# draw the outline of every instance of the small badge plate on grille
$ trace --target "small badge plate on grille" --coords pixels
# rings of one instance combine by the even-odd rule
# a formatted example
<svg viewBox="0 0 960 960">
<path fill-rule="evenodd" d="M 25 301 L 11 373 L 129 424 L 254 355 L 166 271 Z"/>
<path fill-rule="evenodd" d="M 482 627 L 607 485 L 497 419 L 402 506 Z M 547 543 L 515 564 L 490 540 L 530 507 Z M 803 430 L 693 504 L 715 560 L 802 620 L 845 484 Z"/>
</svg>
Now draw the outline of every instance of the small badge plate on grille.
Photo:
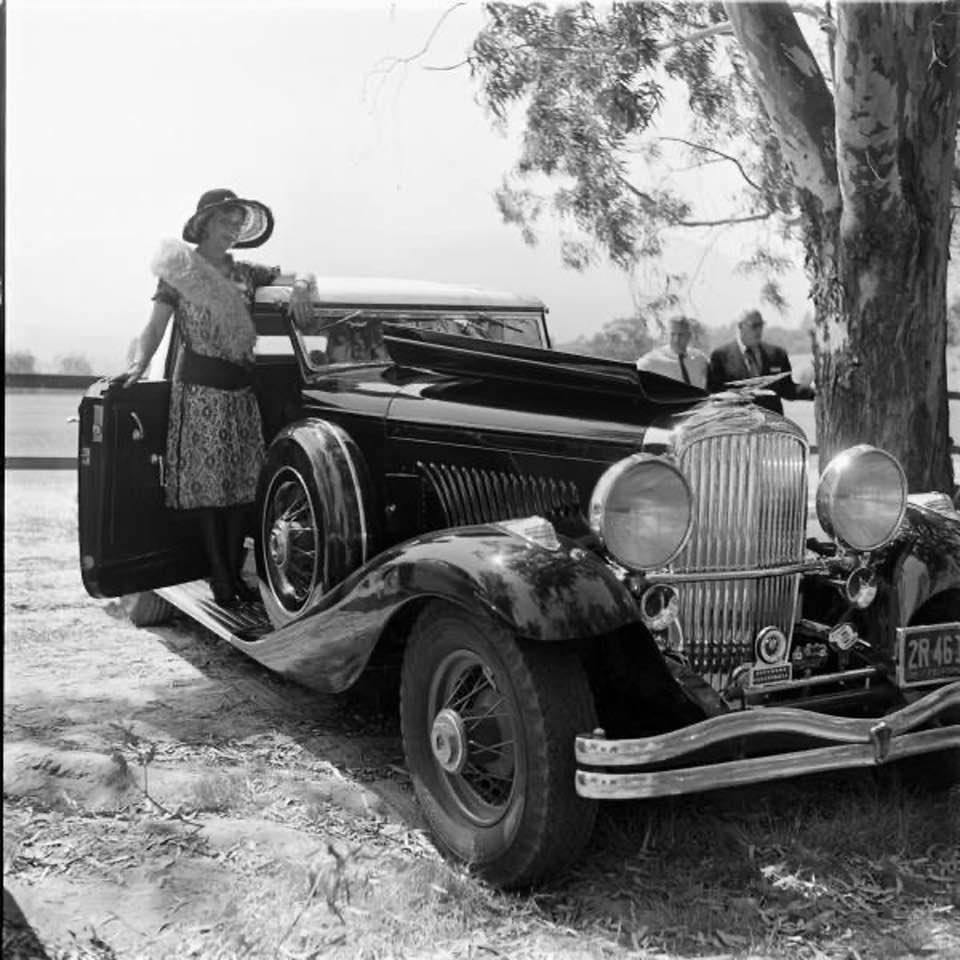
<svg viewBox="0 0 960 960">
<path fill-rule="evenodd" d="M 784 663 L 783 664 L 755 666 L 751 668 L 750 677 L 750 686 L 759 686 L 788 681 L 792 680 L 792 663 Z"/>
</svg>

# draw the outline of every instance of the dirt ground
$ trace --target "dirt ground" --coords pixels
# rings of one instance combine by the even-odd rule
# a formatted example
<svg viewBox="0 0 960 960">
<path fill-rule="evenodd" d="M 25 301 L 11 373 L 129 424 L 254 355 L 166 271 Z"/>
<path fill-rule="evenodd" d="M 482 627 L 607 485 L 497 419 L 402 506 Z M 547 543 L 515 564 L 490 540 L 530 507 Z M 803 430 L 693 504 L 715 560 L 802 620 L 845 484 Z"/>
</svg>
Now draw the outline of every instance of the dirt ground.
<svg viewBox="0 0 960 960">
<path fill-rule="evenodd" d="M 663 804 L 641 817 L 629 806 L 602 817 L 597 844 L 584 866 L 556 888 L 525 897 L 498 894 L 441 861 L 424 832 L 403 765 L 396 722 L 368 689 L 346 697 L 324 697 L 274 677 L 231 647 L 183 621 L 164 628 L 136 629 L 125 620 L 118 603 L 87 597 L 77 569 L 74 477 L 66 472 L 5 472 L 4 957 L 97 958 L 371 957 L 841 957 L 960 956 L 960 795 L 911 801 L 855 783 L 840 797 L 832 787 L 782 794 L 745 810 L 742 795 L 724 801 Z M 866 834 L 837 865 L 825 851 L 845 846 L 852 817 L 862 816 L 853 831 Z M 15 902 L 43 945 L 28 952 L 28 931 L 7 922 Z"/>
<path fill-rule="evenodd" d="M 156 957 L 313 956 L 467 956 L 478 950 L 497 956 L 522 930 L 548 955 L 581 955 L 566 933 L 535 917 L 499 925 L 497 896 L 444 864 L 425 836 L 405 771 L 395 718 L 381 713 L 373 692 L 327 698 L 275 677 L 229 646 L 182 619 L 169 627 L 138 629 L 130 625 L 116 601 L 91 599 L 82 588 L 77 561 L 74 478 L 65 472 L 7 471 L 5 492 L 4 883 L 51 956 Z M 463 929 L 467 920 L 487 929 Z"/>
</svg>

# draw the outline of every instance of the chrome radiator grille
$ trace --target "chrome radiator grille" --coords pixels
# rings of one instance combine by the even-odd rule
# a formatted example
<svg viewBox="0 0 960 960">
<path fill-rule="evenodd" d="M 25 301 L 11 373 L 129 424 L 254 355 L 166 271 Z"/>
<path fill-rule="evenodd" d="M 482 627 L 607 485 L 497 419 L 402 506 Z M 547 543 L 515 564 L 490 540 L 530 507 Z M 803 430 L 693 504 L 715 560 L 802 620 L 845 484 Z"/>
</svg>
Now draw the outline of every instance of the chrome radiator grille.
<svg viewBox="0 0 960 960">
<path fill-rule="evenodd" d="M 711 436 L 695 441 L 680 451 L 679 462 L 692 487 L 695 503 L 693 534 L 672 568 L 677 572 L 718 572 L 769 568 L 801 560 L 804 554 L 807 489 L 806 446 L 799 438 L 774 431 Z M 753 646 L 757 631 L 772 624 L 791 635 L 799 577 L 793 574 L 740 580 L 719 579 L 680 585 L 680 622 L 683 628 L 685 649 L 693 667 L 718 688 L 724 687 L 734 667 L 754 659 Z"/>
</svg>

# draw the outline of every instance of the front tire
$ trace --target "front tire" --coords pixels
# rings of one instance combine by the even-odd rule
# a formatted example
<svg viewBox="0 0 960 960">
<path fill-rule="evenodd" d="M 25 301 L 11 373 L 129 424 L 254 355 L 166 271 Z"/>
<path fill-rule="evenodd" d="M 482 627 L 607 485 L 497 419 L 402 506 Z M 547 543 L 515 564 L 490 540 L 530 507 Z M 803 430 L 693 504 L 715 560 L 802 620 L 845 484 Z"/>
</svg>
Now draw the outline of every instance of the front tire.
<svg viewBox="0 0 960 960">
<path fill-rule="evenodd" d="M 524 888 L 551 877 L 575 860 L 586 846 L 593 828 L 598 804 L 575 794 L 574 736 L 596 728 L 596 714 L 592 695 L 579 659 L 561 646 L 520 641 L 508 630 L 488 617 L 436 600 L 425 607 L 415 624 L 405 652 L 401 683 L 401 725 L 406 759 L 421 806 L 439 847 L 449 856 L 469 864 L 487 881 L 505 888 Z"/>
<path fill-rule="evenodd" d="M 272 441 L 262 473 L 257 498 L 258 530 L 256 540 L 257 571 L 261 584 L 261 597 L 272 624 L 279 628 L 297 618 L 366 560 L 373 541 L 370 483 L 361 454 L 348 434 L 340 426 L 312 418 L 286 428 Z"/>
</svg>

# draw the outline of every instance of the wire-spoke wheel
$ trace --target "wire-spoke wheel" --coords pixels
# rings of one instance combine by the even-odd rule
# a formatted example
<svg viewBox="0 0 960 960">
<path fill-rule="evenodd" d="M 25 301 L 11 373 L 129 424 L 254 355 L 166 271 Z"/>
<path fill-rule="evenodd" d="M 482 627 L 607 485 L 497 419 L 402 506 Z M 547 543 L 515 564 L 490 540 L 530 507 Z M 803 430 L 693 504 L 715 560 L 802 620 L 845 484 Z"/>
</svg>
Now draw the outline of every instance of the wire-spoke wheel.
<svg viewBox="0 0 960 960">
<path fill-rule="evenodd" d="M 279 469 L 271 479 L 267 490 L 262 521 L 262 534 L 265 546 L 264 555 L 268 586 L 275 600 L 292 615 L 302 610 L 318 585 L 322 585 L 320 566 L 320 550 L 323 539 L 323 532 L 313 506 L 307 482 L 298 470 L 286 465 Z"/>
<path fill-rule="evenodd" d="M 471 651 L 455 651 L 439 664 L 433 678 L 429 695 L 429 714 L 434 717 L 431 727 L 431 747 L 443 774 L 440 779 L 454 804 L 459 805 L 465 815 L 480 824 L 492 824 L 504 816 L 515 789 L 519 744 L 513 715 L 492 671 Z"/>
<path fill-rule="evenodd" d="M 407 643 L 401 685 L 401 724 L 407 761 L 418 796 L 437 843 L 444 852 L 473 866 L 485 879 L 504 887 L 525 887 L 556 874 L 578 856 L 590 837 L 597 804 L 575 795 L 574 737 L 597 726 L 593 700 L 580 659 L 560 646 L 521 641 L 484 614 L 436 600 L 423 609 Z"/>
<path fill-rule="evenodd" d="M 336 425 L 316 418 L 295 423 L 281 432 L 270 445 L 258 488 L 256 553 L 261 595 L 269 618 L 275 627 L 282 627 L 315 606 L 326 593 L 365 561 L 374 539 L 370 510 L 372 496 L 363 458 L 347 433 Z"/>
</svg>

